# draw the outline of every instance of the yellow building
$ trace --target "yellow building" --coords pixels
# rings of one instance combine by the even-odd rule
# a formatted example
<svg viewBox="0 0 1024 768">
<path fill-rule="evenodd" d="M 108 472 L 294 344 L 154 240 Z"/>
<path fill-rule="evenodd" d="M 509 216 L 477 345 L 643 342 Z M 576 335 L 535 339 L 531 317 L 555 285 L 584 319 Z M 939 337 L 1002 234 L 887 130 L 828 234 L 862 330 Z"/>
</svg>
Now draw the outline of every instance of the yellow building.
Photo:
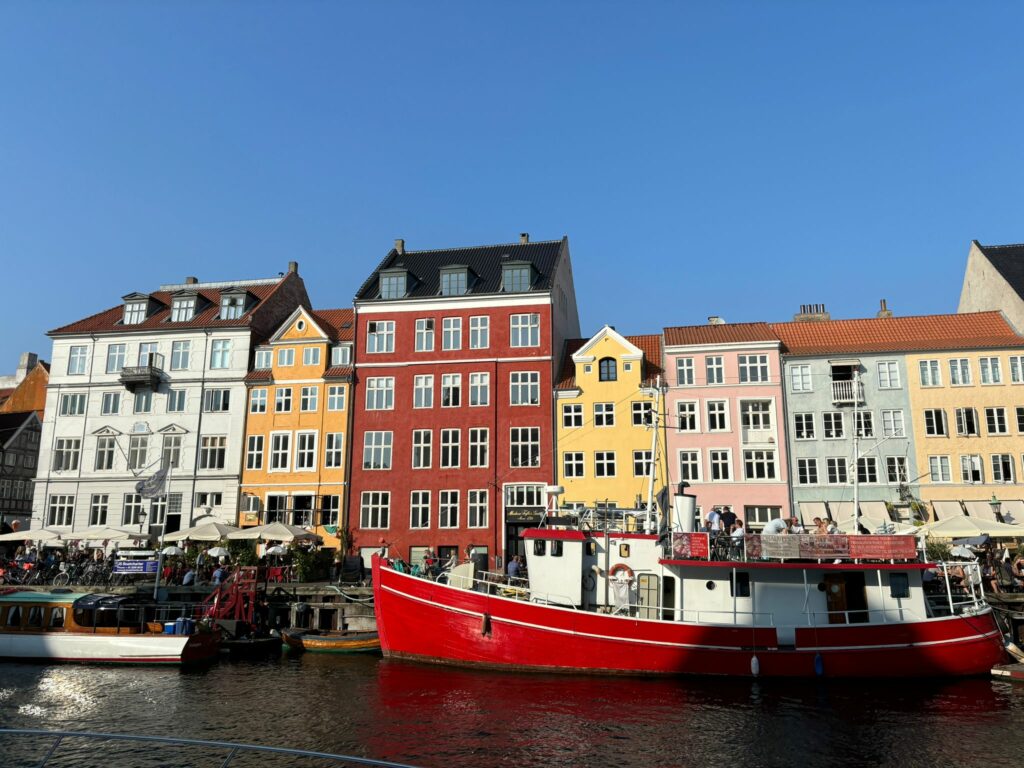
<svg viewBox="0 0 1024 768">
<path fill-rule="evenodd" d="M 556 386 L 556 459 L 558 482 L 565 490 L 561 501 L 564 506 L 635 508 L 646 501 L 652 444 L 651 413 L 655 400 L 651 387 L 662 373 L 661 335 L 623 336 L 605 325 L 592 339 L 567 340 L 566 356 L 560 380 Z M 659 430 L 655 461 L 655 494 L 663 488 L 665 481 L 664 431 Z"/>
<path fill-rule="evenodd" d="M 247 376 L 248 400 L 242 477 L 240 525 L 249 526 L 278 521 L 309 528 L 323 536 L 325 546 L 338 547 L 345 524 L 349 459 L 352 365 L 354 330 L 352 309 L 310 310 L 300 307 L 255 354 L 254 370 Z"/>
<path fill-rule="evenodd" d="M 921 499 L 930 502 L 939 518 L 960 512 L 960 501 L 971 515 L 990 516 L 986 502 L 994 496 L 1005 503 L 1003 511 L 1023 510 L 1024 454 L 1024 340 L 1013 333 L 997 313 L 983 313 L 972 317 L 996 326 L 987 339 L 951 339 L 950 351 L 907 354 L 910 402 Z"/>
</svg>

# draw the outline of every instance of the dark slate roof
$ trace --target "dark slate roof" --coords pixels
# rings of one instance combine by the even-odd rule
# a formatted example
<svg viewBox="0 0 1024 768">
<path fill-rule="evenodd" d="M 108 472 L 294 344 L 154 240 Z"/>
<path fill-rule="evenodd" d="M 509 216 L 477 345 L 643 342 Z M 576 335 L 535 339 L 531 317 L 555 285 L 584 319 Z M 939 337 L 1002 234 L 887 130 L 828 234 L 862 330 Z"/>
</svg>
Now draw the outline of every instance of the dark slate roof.
<svg viewBox="0 0 1024 768">
<path fill-rule="evenodd" d="M 11 437 L 16 432 L 25 424 L 28 419 L 34 415 L 35 411 L 29 411 L 25 412 L 0 413 L 0 445 L 6 443 Z"/>
<path fill-rule="evenodd" d="M 998 245 L 982 245 L 974 241 L 978 248 L 988 259 L 993 266 L 1022 299 L 1024 297 L 1024 244 Z"/>
<path fill-rule="evenodd" d="M 503 244 L 420 251 L 406 250 L 400 255 L 396 249 L 392 249 L 356 293 L 356 301 L 379 300 L 378 276 L 382 270 L 405 268 L 409 274 L 408 292 L 405 298 L 426 298 L 438 296 L 440 292 L 440 270 L 448 266 L 467 266 L 471 272 L 468 294 L 475 295 L 500 293 L 502 285 L 502 264 L 509 261 L 525 261 L 533 265 L 535 274 L 532 291 L 549 291 L 561 254 L 567 247 L 567 237 L 560 240 Z"/>
</svg>

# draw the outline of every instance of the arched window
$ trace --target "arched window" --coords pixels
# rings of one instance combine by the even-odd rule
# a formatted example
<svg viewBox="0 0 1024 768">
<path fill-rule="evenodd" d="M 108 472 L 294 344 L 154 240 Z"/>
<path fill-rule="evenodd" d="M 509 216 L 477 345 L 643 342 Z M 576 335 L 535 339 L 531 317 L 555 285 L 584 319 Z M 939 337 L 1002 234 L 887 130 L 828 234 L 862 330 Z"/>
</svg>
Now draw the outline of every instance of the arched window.
<svg viewBox="0 0 1024 768">
<path fill-rule="evenodd" d="M 617 381 L 617 365 L 615 359 L 609 357 L 601 359 L 599 363 L 599 381 Z"/>
</svg>

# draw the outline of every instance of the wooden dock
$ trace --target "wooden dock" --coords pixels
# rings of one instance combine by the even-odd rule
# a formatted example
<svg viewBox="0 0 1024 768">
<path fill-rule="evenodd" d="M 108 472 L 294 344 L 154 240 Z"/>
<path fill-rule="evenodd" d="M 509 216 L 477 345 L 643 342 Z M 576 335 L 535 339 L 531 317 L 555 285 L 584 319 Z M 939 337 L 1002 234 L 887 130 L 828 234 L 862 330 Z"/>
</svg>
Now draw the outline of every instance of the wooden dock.
<svg viewBox="0 0 1024 768">
<path fill-rule="evenodd" d="M 1016 681 L 1024 682 L 1024 664 L 1012 664 L 998 665 L 992 668 L 991 672 L 994 677 Z"/>
</svg>

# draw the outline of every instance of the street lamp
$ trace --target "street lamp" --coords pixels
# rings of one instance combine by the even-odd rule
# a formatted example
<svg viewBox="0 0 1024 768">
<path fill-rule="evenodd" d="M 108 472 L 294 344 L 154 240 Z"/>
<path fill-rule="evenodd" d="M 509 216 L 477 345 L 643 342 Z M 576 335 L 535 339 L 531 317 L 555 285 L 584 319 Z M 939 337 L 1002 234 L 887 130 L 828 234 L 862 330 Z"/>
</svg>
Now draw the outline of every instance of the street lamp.
<svg viewBox="0 0 1024 768">
<path fill-rule="evenodd" d="M 994 516 L 996 520 L 1000 520 L 1001 503 L 993 493 L 992 499 L 988 502 L 992 510 Z"/>
</svg>

